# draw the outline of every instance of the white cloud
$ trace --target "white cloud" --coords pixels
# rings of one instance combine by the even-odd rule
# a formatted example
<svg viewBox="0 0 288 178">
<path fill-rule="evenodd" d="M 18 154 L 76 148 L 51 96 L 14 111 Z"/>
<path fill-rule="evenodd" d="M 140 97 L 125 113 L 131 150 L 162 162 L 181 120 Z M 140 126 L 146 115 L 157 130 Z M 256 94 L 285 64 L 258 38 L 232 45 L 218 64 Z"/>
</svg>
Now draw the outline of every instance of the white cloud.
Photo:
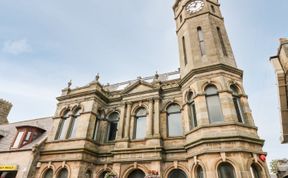
<svg viewBox="0 0 288 178">
<path fill-rule="evenodd" d="M 32 48 L 31 47 L 28 43 L 26 39 L 20 39 L 18 40 L 11 40 L 4 42 L 4 48 L 3 46 L 2 51 L 10 54 L 17 55 L 25 53 L 29 53 L 32 52 Z"/>
</svg>

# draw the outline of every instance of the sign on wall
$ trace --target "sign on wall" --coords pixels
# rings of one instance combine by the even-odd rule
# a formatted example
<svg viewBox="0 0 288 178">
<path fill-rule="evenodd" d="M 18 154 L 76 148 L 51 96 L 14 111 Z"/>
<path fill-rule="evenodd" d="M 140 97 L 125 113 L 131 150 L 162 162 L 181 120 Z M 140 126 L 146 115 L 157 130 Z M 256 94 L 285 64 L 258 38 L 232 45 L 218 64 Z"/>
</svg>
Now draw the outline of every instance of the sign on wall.
<svg viewBox="0 0 288 178">
<path fill-rule="evenodd" d="M 16 165 L 0 165 L 0 171 L 17 171 L 18 170 L 18 166 Z"/>
</svg>

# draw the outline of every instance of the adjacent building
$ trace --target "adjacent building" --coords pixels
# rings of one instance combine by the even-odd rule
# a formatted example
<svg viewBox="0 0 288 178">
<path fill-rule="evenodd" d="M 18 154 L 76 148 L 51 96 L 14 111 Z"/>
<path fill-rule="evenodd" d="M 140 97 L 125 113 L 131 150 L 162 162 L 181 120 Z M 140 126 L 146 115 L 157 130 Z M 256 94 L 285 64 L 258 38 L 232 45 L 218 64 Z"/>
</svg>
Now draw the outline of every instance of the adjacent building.
<svg viewBox="0 0 288 178">
<path fill-rule="evenodd" d="M 270 59 L 275 69 L 276 74 L 278 82 L 279 94 L 280 101 L 281 121 L 281 142 L 284 143 L 288 143 L 288 91 L 287 87 L 288 75 L 287 76 L 288 68 L 288 39 L 286 38 L 281 38 L 280 41 L 280 45 L 276 56 L 272 56 Z"/>
<path fill-rule="evenodd" d="M 265 160 L 266 153 L 261 150 L 265 141 L 259 138 L 243 85 L 243 72 L 237 66 L 225 27 L 218 0 L 176 0 L 173 8 L 175 16 L 177 37 L 179 46 L 180 71 L 158 74 L 147 77 L 110 85 L 101 84 L 98 76 L 90 83 L 85 86 L 72 89 L 71 82 L 58 98 L 57 109 L 53 118 L 52 128 L 44 145 L 40 152 L 40 156 L 35 174 L 35 178 L 105 178 L 108 173 L 111 177 L 130 178 L 143 178 L 153 172 L 162 178 L 189 178 L 193 177 L 202 178 L 266 178 L 270 177 Z"/>
<path fill-rule="evenodd" d="M 1 112 L 0 117 L 1 122 L 0 127 L 0 178 L 29 178 L 34 177 L 36 169 L 36 165 L 39 160 L 39 152 L 43 144 L 47 137 L 47 133 L 50 131 L 52 124 L 52 118 L 44 118 L 33 120 L 25 121 L 14 123 L 9 124 L 7 118 L 7 117 L 12 106 L 8 101 L 0 100 L 1 104 L 0 109 Z"/>
</svg>

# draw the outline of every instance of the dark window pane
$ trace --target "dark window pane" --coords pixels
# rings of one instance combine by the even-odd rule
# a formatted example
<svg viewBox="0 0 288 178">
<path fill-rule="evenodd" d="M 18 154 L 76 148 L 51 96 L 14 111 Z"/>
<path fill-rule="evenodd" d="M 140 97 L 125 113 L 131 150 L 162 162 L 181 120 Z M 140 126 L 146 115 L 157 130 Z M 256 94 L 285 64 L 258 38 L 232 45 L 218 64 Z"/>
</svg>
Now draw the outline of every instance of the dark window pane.
<svg viewBox="0 0 288 178">
<path fill-rule="evenodd" d="M 66 168 L 65 168 L 61 170 L 58 175 L 57 178 L 67 178 L 68 176 L 68 172 Z"/>
<path fill-rule="evenodd" d="M 45 173 L 43 177 L 44 178 L 52 178 L 53 176 L 53 170 L 52 169 L 48 169 Z"/>
<path fill-rule="evenodd" d="M 183 35 L 182 40 L 182 44 L 183 52 L 184 62 L 186 66 L 187 64 L 187 60 L 186 47 L 185 38 Z"/>
<path fill-rule="evenodd" d="M 145 177 L 145 173 L 143 171 L 139 170 L 134 170 L 136 171 L 131 172 L 129 176 L 127 177 L 130 178 L 144 178 Z"/>
<path fill-rule="evenodd" d="M 108 141 L 112 141 L 115 140 L 117 132 L 118 123 L 119 119 L 119 114 L 117 112 L 113 112 L 113 113 L 109 115 L 108 119 L 109 123 L 108 136 Z"/>
<path fill-rule="evenodd" d="M 204 178 L 204 172 L 202 167 L 200 166 L 198 166 L 197 169 L 197 178 Z"/>
<path fill-rule="evenodd" d="M 111 141 L 115 140 L 117 131 L 118 122 L 111 122 L 109 126 L 109 133 L 108 140 Z"/>
<path fill-rule="evenodd" d="M 218 174 L 219 178 L 236 178 L 234 169 L 232 165 L 228 163 L 223 163 L 219 165 L 218 170 Z"/>
<path fill-rule="evenodd" d="M 86 178 L 92 178 L 92 174 L 90 170 L 88 170 L 87 172 L 86 170 L 85 177 Z"/>
<path fill-rule="evenodd" d="M 253 177 L 254 178 L 262 178 L 261 175 L 261 169 L 259 168 L 260 167 L 254 164 L 252 164 L 251 169 L 251 173 Z"/>
<path fill-rule="evenodd" d="M 194 102 L 189 105 L 190 113 L 190 117 L 189 115 L 190 119 L 190 129 L 192 129 L 198 126 L 196 113 L 195 104 Z"/>
<path fill-rule="evenodd" d="M 171 171 L 168 176 L 168 178 L 187 178 L 187 177 L 184 171 L 183 171 L 179 169 L 174 169 L 176 170 Z"/>
</svg>

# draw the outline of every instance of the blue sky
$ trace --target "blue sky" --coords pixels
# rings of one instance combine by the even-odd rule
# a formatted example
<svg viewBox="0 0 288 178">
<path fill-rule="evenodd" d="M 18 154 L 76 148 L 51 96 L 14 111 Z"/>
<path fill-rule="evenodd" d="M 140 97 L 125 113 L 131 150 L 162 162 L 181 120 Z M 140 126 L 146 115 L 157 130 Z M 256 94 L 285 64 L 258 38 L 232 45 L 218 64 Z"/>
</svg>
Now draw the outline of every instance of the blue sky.
<svg viewBox="0 0 288 178">
<path fill-rule="evenodd" d="M 85 85 L 94 79 L 96 73 L 100 73 L 102 83 L 113 83 L 133 79 L 139 76 L 153 75 L 155 71 L 164 72 L 177 70 L 179 66 L 178 58 L 178 50 L 172 8 L 174 0 L 131 0 L 111 1 L 89 0 L 82 1 L 72 0 L 49 0 L 44 1 L 34 0 L 19 1 L 13 0 L 0 0 L 0 16 L 1 20 L 0 29 L 0 97 L 12 102 L 14 106 L 9 116 L 10 122 L 53 115 L 56 107 L 56 96 L 59 96 L 62 88 L 66 87 L 68 81 L 72 78 L 74 87 Z M 287 36 L 288 29 L 287 14 L 288 0 L 273 0 L 273 2 L 265 0 L 243 0 L 239 1 L 221 0 L 222 5 L 221 9 L 225 19 L 226 26 L 239 68 L 244 69 L 244 81 L 245 87 L 256 124 L 259 128 L 259 135 L 266 140 L 264 149 L 269 155 L 269 159 L 282 158 L 288 155 L 288 145 L 281 145 L 279 139 L 280 135 L 279 108 L 275 76 L 272 66 L 269 62 L 269 57 L 275 54 L 279 44 L 278 39 Z"/>
</svg>

